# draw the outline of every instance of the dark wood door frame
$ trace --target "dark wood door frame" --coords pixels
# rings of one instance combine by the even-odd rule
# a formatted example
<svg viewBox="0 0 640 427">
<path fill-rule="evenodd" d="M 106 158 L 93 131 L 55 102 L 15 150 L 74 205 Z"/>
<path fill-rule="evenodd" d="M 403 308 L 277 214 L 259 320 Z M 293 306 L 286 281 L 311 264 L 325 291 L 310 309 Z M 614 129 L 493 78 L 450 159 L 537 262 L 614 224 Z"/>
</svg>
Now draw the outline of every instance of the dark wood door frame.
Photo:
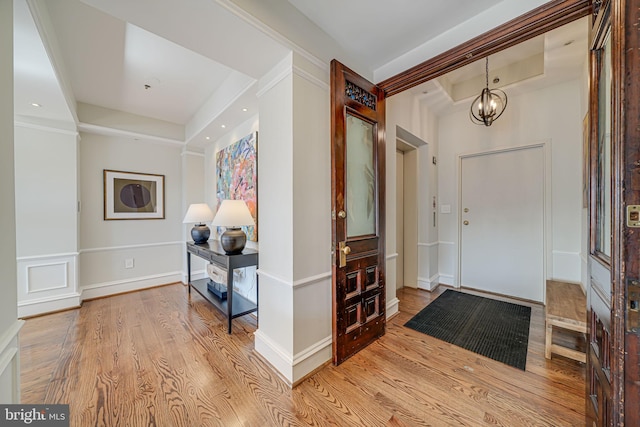
<svg viewBox="0 0 640 427">
<path fill-rule="evenodd" d="M 640 425 L 640 413 L 637 406 L 640 399 L 640 328 L 630 322 L 628 293 L 631 286 L 640 286 L 640 229 L 629 228 L 625 223 L 626 205 L 640 205 L 640 96 L 640 79 L 637 74 L 640 69 L 640 38 L 638 34 L 637 24 L 640 20 L 640 0 L 603 0 L 611 2 L 613 47 L 612 92 L 614 122 L 612 126 L 612 142 L 614 149 L 612 170 L 614 175 L 612 209 L 613 213 L 612 276 L 612 374 L 613 401 L 611 425 L 621 426 L 625 425 L 632 426 Z M 394 95 L 480 59 L 588 15 L 597 15 L 602 0 L 553 0 L 527 13 L 405 71 L 378 83 L 388 97 Z"/>
<path fill-rule="evenodd" d="M 377 84 L 389 96 L 396 94 L 483 58 L 534 37 L 590 14 L 592 10 L 590 0 L 553 0 L 496 28 L 478 36 L 464 43 Z"/>
<path fill-rule="evenodd" d="M 640 399 L 640 329 L 637 306 L 633 323 L 629 303 L 629 293 L 631 289 L 640 290 L 640 228 L 630 228 L 625 221 L 626 205 L 640 205 L 640 102 L 640 80 L 638 76 L 640 68 L 640 41 L 637 24 L 640 19 L 640 0 L 612 0 L 612 83 L 613 118 L 612 139 L 614 146 L 613 170 L 614 175 L 613 198 L 613 287 L 613 317 L 615 361 L 617 378 L 613 385 L 614 400 L 621 405 L 622 414 L 616 425 L 640 426 L 640 413 L 638 406 Z"/>
</svg>

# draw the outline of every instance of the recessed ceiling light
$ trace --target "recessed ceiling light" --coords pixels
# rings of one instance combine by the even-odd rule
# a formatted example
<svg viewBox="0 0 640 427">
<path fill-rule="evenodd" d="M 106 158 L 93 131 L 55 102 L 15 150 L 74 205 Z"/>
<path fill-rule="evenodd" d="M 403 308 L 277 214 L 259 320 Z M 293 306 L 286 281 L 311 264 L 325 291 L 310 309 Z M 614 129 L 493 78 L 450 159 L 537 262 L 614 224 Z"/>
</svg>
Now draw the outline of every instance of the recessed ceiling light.
<svg viewBox="0 0 640 427">
<path fill-rule="evenodd" d="M 243 108 L 242 110 L 243 112 L 247 112 L 249 110 L 247 108 Z"/>
<path fill-rule="evenodd" d="M 210 140 L 210 137 L 208 136 L 205 137 L 206 140 Z"/>
<path fill-rule="evenodd" d="M 226 125 L 222 124 L 224 125 L 221 125 L 221 128 L 226 128 Z"/>
<path fill-rule="evenodd" d="M 34 103 L 36 102 L 30 104 L 34 107 L 41 107 L 42 105 L 38 103 Z"/>
</svg>

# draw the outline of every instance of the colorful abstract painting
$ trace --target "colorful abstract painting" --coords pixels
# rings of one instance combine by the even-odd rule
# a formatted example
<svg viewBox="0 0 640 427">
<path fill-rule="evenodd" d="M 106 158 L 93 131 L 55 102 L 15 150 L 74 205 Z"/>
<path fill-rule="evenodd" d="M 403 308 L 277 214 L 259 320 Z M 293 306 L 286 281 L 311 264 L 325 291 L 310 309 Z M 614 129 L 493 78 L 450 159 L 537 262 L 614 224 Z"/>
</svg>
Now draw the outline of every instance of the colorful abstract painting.
<svg viewBox="0 0 640 427">
<path fill-rule="evenodd" d="M 248 240 L 257 242 L 257 161 L 257 132 L 254 132 L 216 153 L 216 188 L 218 207 L 225 199 L 236 200 L 244 200 L 248 207 L 255 222 L 256 226 L 242 226 L 243 230 L 246 234 Z M 222 229 L 217 231 L 221 233 Z"/>
</svg>

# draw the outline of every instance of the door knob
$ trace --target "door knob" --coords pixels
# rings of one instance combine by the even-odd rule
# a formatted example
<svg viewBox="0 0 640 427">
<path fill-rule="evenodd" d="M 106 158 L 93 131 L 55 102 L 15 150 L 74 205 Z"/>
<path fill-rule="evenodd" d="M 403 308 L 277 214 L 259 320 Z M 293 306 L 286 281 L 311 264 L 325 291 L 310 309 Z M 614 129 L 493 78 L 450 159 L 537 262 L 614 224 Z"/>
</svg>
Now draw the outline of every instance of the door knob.
<svg viewBox="0 0 640 427">
<path fill-rule="evenodd" d="M 342 248 L 342 252 L 346 255 L 349 255 L 351 252 L 351 250 L 349 246 L 346 246 Z"/>
<path fill-rule="evenodd" d="M 340 210 L 338 213 L 338 217 L 342 219 L 346 218 L 346 212 L 344 210 Z"/>
<path fill-rule="evenodd" d="M 466 226 L 467 225 L 469 225 L 469 221 L 467 220 L 466 220 L 462 223 Z"/>
</svg>

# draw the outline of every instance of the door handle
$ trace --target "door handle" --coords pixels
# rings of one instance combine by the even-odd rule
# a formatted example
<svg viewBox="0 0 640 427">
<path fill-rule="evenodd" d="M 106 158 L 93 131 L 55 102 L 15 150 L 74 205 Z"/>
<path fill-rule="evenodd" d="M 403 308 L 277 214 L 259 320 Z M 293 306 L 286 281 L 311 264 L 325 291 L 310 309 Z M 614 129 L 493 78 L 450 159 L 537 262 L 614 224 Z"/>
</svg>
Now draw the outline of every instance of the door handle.
<svg viewBox="0 0 640 427">
<path fill-rule="evenodd" d="M 346 266 L 346 258 L 351 252 L 351 247 L 347 246 L 345 241 L 341 241 L 343 242 L 339 242 L 339 267 L 341 268 Z"/>
</svg>

